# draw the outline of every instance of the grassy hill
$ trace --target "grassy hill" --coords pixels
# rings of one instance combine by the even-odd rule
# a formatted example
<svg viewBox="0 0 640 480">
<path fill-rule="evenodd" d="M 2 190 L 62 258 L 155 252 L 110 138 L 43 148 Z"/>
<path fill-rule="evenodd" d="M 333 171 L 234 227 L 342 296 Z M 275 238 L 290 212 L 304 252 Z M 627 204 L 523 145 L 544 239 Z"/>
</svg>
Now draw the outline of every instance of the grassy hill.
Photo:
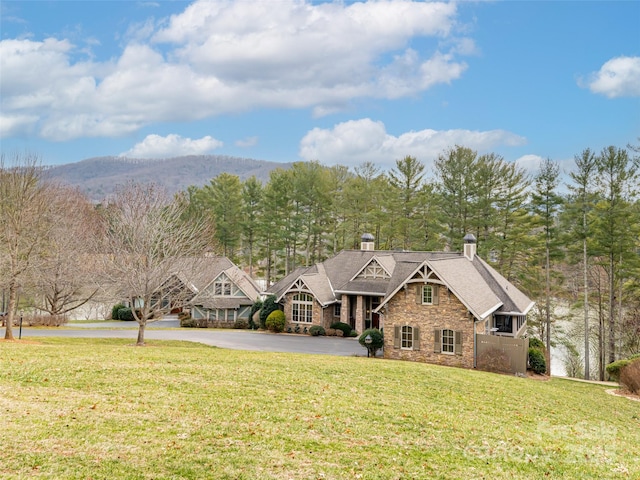
<svg viewBox="0 0 640 480">
<path fill-rule="evenodd" d="M 0 372 L 1 426 L 0 477 L 4 479 L 32 478 L 221 479 L 442 479 L 640 478 L 640 403 L 608 395 L 601 386 L 558 379 L 540 381 L 431 365 L 366 358 L 232 351 L 179 342 L 153 342 L 145 348 L 132 347 L 129 340 L 109 340 L 53 338 L 30 343 L 0 342 L 3 366 Z"/>
<path fill-rule="evenodd" d="M 289 168 L 291 164 L 281 163 L 219 155 L 202 155 L 200 156 L 188 156 L 157 160 L 145 160 L 116 157 L 102 157 L 87 159 L 80 162 L 46 167 L 46 177 L 70 185 L 79 187 L 83 191 L 94 201 L 99 201 L 113 192 L 115 186 L 131 180 L 147 183 L 153 182 L 164 186 L 172 193 L 184 190 L 190 185 L 202 186 L 221 173 L 225 172 L 239 176 L 243 180 L 253 176 L 266 183 L 270 171 L 276 168 Z"/>
</svg>

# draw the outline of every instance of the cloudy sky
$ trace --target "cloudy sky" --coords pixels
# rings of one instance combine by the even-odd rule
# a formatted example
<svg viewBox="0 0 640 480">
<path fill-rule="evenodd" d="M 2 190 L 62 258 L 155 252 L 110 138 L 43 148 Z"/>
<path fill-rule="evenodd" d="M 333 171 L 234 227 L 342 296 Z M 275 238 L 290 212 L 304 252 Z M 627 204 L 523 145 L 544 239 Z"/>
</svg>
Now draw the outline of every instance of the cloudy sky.
<svg viewBox="0 0 640 480">
<path fill-rule="evenodd" d="M 261 0 L 233 1 L 0 1 L 0 136 L 4 155 L 25 150 L 38 153 L 46 164 L 70 163 L 97 156 L 160 158 L 191 154 L 221 154 L 275 161 L 319 160 L 323 164 L 357 165 L 370 160 L 385 169 L 410 154 L 429 165 L 438 154 L 458 143 L 481 152 L 494 152 L 530 168 L 546 156 L 569 166 L 574 155 L 588 147 L 598 150 L 608 145 L 623 147 L 640 138 L 640 1 L 496 2 L 345 1 Z"/>
</svg>

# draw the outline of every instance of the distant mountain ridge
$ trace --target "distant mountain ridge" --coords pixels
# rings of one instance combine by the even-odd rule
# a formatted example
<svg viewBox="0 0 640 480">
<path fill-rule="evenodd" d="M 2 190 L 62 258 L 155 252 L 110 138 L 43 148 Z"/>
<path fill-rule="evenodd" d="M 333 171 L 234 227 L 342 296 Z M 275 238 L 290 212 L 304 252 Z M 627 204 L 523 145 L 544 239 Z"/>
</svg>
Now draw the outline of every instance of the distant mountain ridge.
<svg viewBox="0 0 640 480">
<path fill-rule="evenodd" d="M 158 160 L 150 159 L 131 159 L 120 157 L 101 157 L 91 158 L 75 163 L 61 165 L 47 166 L 45 170 L 45 177 L 72 186 L 77 186 L 94 201 L 100 201 L 113 192 L 116 186 L 132 180 L 142 183 L 154 183 L 164 186 L 172 194 L 186 189 L 192 185 L 200 187 L 208 183 L 213 178 L 222 173 L 237 175 L 242 181 L 253 176 L 264 183 L 268 181 L 270 172 L 277 168 L 289 169 L 292 163 L 282 163 L 220 155 L 192 155 Z"/>
</svg>

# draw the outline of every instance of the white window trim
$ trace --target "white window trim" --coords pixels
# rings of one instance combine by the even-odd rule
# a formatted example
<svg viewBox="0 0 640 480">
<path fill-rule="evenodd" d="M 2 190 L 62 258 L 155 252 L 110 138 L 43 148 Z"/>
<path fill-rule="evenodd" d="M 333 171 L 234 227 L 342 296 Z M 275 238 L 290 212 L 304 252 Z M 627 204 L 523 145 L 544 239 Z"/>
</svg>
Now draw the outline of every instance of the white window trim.
<svg viewBox="0 0 640 480">
<path fill-rule="evenodd" d="M 440 334 L 441 338 L 440 337 L 441 345 L 441 351 L 440 353 L 447 355 L 455 355 L 455 331 L 452 329 L 442 329 Z M 445 332 L 451 332 L 451 336 L 452 342 L 450 345 L 452 349 L 449 353 L 449 351 L 445 351 L 445 345 L 449 348 L 449 343 L 445 344 L 445 336 Z"/>
<path fill-rule="evenodd" d="M 433 305 L 433 298 L 434 290 L 433 286 L 429 284 L 424 284 L 426 285 L 422 285 L 421 292 L 421 301 L 422 305 Z M 428 287 L 431 291 L 431 301 L 429 302 L 425 302 L 424 300 L 424 296 L 425 288 L 427 288 Z"/>
<path fill-rule="evenodd" d="M 296 323 L 313 324 L 313 296 L 305 293 L 297 293 L 292 298 L 292 323 Z M 305 295 L 305 300 L 296 299 L 296 297 L 302 296 L 300 295 Z M 297 320 L 294 310 L 297 305 Z M 307 311 L 311 312 L 311 316 L 307 315 Z M 307 300 L 307 298 L 311 298 L 311 300 Z M 306 320 L 309 318 L 310 316 L 310 320 Z"/>
<path fill-rule="evenodd" d="M 413 350 L 415 341 L 414 336 L 414 328 L 409 325 L 403 325 L 400 329 L 400 350 Z M 404 346 L 405 340 L 405 329 L 408 329 L 408 334 L 411 338 L 410 342 L 410 346 Z"/>
</svg>

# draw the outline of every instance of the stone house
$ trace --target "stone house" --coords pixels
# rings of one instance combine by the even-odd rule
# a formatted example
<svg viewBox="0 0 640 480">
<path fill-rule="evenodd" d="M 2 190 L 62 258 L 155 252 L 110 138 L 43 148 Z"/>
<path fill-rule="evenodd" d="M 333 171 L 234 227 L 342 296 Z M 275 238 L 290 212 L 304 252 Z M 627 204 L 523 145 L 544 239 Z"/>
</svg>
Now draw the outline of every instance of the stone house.
<svg viewBox="0 0 640 480">
<path fill-rule="evenodd" d="M 348 323 L 359 333 L 368 328 L 381 328 L 384 335 L 384 357 L 470 368 L 475 368 L 480 349 L 501 338 L 511 346 L 499 345 L 498 349 L 511 348 L 525 335 L 527 314 L 535 303 L 476 254 L 476 241 L 473 235 L 466 235 L 463 252 L 433 252 L 375 251 L 372 235 L 364 234 L 360 250 L 345 250 L 321 263 L 296 270 L 269 288 L 265 293 L 274 295 L 284 310 L 286 321 L 285 327 L 302 331 L 312 325 L 320 325 L 327 328 L 336 321 Z M 526 366 L 526 342 L 521 341 L 516 349 L 517 363 L 525 367 L 511 367 L 515 371 L 522 371 Z"/>
</svg>

